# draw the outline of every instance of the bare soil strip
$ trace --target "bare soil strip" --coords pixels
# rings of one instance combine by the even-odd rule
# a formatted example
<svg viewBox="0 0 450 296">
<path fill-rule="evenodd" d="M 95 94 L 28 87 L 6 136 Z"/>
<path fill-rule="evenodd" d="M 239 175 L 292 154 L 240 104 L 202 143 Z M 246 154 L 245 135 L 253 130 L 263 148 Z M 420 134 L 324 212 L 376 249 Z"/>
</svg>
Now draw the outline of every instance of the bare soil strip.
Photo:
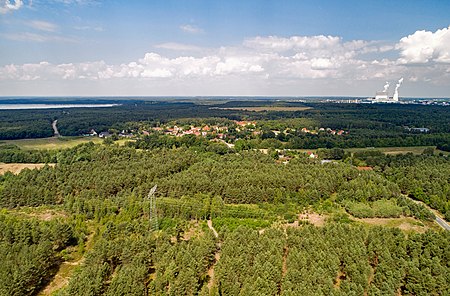
<svg viewBox="0 0 450 296">
<path fill-rule="evenodd" d="M 32 163 L 0 163 L 0 175 L 2 175 L 6 173 L 6 172 L 10 172 L 14 174 L 19 174 L 22 170 L 27 169 L 38 169 L 43 168 L 46 164 L 41 163 L 36 163 L 38 164 Z M 48 165 L 53 167 L 56 165 L 52 163 L 51 164 L 47 164 Z"/>
<path fill-rule="evenodd" d="M 218 238 L 218 234 L 216 230 L 214 228 L 212 224 L 212 220 L 210 218 L 207 222 L 208 227 L 212 230 L 215 237 Z"/>
<path fill-rule="evenodd" d="M 306 212 L 308 213 L 303 213 L 298 216 L 298 220 L 301 221 L 307 221 L 312 224 L 316 226 L 320 227 L 324 226 L 326 221 L 326 217 L 323 215 L 312 212 Z"/>
<path fill-rule="evenodd" d="M 65 261 L 60 265 L 58 270 L 53 279 L 38 295 L 40 296 L 45 295 L 51 295 L 55 292 L 63 288 L 68 284 L 71 277 L 76 267 L 80 266 L 84 262 L 85 258 L 84 255 L 77 260 Z M 87 238 L 85 243 L 86 247 L 86 251 L 92 247 L 92 241 L 95 233 L 91 233 Z"/>
</svg>

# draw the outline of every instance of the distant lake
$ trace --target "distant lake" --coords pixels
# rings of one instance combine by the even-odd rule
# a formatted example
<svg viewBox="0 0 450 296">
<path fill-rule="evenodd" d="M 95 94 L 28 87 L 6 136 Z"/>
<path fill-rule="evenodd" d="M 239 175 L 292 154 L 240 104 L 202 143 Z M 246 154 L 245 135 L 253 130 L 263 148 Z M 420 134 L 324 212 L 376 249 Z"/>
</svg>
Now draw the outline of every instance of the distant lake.
<svg viewBox="0 0 450 296">
<path fill-rule="evenodd" d="M 34 109 L 49 109 L 70 108 L 88 108 L 111 107 L 121 105 L 119 104 L 0 104 L 0 110 L 13 110 Z"/>
</svg>

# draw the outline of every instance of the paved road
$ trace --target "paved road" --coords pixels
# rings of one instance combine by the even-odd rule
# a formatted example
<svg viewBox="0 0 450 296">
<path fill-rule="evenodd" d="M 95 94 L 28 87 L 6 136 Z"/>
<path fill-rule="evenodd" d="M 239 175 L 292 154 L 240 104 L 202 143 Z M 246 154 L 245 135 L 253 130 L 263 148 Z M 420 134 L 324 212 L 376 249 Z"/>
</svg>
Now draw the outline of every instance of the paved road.
<svg viewBox="0 0 450 296">
<path fill-rule="evenodd" d="M 438 214 L 436 210 L 434 210 L 422 202 L 420 201 L 415 200 L 409 197 L 410 196 L 402 195 L 404 196 L 407 198 L 408 198 L 416 203 L 421 205 L 423 206 L 432 212 L 435 216 L 435 222 L 441 226 L 443 228 L 448 231 L 450 231 L 450 226 L 445 220 L 438 216 Z"/>
<path fill-rule="evenodd" d="M 59 131 L 58 130 L 56 124 L 57 126 L 57 120 L 55 120 L 52 122 L 52 126 L 54 131 L 54 135 L 55 137 L 59 137 L 60 135 Z"/>
<path fill-rule="evenodd" d="M 450 225 L 444 220 L 436 215 L 435 215 L 436 217 L 435 221 L 442 227 L 448 231 L 450 231 Z"/>
</svg>

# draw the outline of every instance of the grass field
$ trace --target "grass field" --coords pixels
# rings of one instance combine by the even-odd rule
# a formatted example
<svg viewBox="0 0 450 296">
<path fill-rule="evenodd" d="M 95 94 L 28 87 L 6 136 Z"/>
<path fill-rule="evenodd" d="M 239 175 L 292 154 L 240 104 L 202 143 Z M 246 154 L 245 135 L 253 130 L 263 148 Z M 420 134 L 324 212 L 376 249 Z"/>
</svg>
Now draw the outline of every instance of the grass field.
<svg viewBox="0 0 450 296">
<path fill-rule="evenodd" d="M 430 147 L 432 148 L 436 148 L 433 146 L 414 146 L 410 147 L 386 147 L 364 148 L 355 148 L 345 149 L 346 151 L 353 152 L 364 151 L 373 150 L 377 150 L 381 151 L 386 154 L 392 154 L 390 155 L 401 154 L 411 153 L 416 154 L 421 154 L 424 150 L 425 149 Z M 449 154 L 448 152 L 442 151 L 435 149 L 435 153 L 439 153 L 441 152 L 445 154 Z"/>
<path fill-rule="evenodd" d="M 59 138 L 53 137 L 49 138 L 30 139 L 10 140 L 1 140 L 0 145 L 8 144 L 12 144 L 16 145 L 20 148 L 26 150 L 33 150 L 48 149 L 46 150 L 59 149 L 70 148 L 80 144 L 89 142 L 100 143 L 102 142 L 102 139 L 95 137 L 61 137 Z"/>
<path fill-rule="evenodd" d="M 421 154 L 424 150 L 425 149 L 429 147 L 436 148 L 433 146 L 414 146 L 410 147 L 381 147 L 359 148 L 350 148 L 344 149 L 345 151 L 350 152 L 368 151 L 373 150 L 377 150 L 383 152 L 383 153 L 392 155 L 399 154 L 413 153 L 414 154 Z M 296 149 L 296 151 L 307 153 L 305 152 L 314 152 L 318 149 Z M 435 153 L 437 154 L 442 152 L 445 156 L 446 155 L 450 154 L 449 152 L 439 150 L 435 149 Z"/>
<path fill-rule="evenodd" d="M 352 217 L 353 220 L 367 225 L 376 226 L 382 226 L 394 228 L 398 228 L 406 232 L 417 232 L 422 233 L 429 229 L 433 229 L 437 231 L 441 230 L 437 224 L 432 221 L 421 221 L 416 219 L 412 217 L 388 218 L 358 218 Z"/>
</svg>

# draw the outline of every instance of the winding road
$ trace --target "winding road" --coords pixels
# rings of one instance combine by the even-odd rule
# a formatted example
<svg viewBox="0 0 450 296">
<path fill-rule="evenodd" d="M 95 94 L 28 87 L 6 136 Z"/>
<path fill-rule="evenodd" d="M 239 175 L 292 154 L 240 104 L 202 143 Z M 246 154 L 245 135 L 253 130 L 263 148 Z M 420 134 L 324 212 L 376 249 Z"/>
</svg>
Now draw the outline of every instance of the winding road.
<svg viewBox="0 0 450 296">
<path fill-rule="evenodd" d="M 430 207 L 424 203 L 420 201 L 415 200 L 409 197 L 410 196 L 402 195 L 407 198 L 408 198 L 414 202 L 423 206 L 432 212 L 435 216 L 435 222 L 443 228 L 448 231 L 450 231 L 450 226 L 444 219 L 440 217 L 438 212 Z"/>
<path fill-rule="evenodd" d="M 54 131 L 54 136 L 56 137 L 60 137 L 60 134 L 57 128 L 57 121 L 59 120 L 54 120 L 52 123 L 52 127 Z"/>
</svg>

